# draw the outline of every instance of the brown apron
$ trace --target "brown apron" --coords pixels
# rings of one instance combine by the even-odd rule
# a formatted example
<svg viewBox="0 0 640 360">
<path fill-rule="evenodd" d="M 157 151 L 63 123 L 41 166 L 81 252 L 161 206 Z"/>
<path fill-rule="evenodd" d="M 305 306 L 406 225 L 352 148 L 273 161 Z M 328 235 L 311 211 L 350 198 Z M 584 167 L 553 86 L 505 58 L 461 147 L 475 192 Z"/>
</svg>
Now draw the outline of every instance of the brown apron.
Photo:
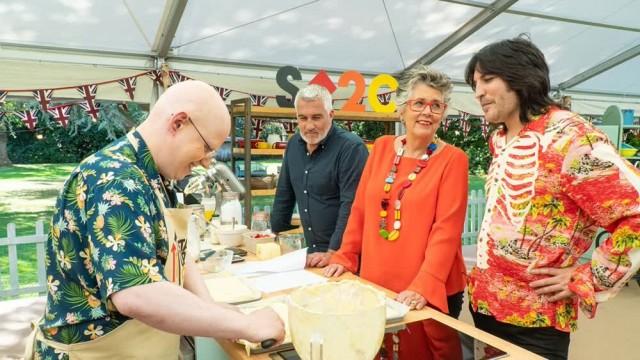
<svg viewBox="0 0 640 360">
<path fill-rule="evenodd" d="M 33 359 L 35 339 L 50 347 L 68 354 L 70 360 L 83 359 L 91 360 L 134 359 L 148 359 L 175 360 L 179 358 L 180 336 L 162 331 L 151 327 L 132 318 L 105 335 L 89 341 L 71 344 L 64 344 L 44 338 L 43 334 L 38 325 L 39 321 L 32 324 L 34 329 L 27 339 L 27 345 L 25 350 L 24 359 Z M 167 229 L 169 248 L 169 252 L 164 269 L 164 276 L 181 287 L 184 279 L 184 269 L 186 249 L 186 233 L 188 219 L 191 213 L 191 209 L 179 209 L 165 208 L 161 193 L 156 188 L 154 191 L 160 205 Z M 130 133 L 126 136 L 136 149 L 138 141 Z"/>
</svg>

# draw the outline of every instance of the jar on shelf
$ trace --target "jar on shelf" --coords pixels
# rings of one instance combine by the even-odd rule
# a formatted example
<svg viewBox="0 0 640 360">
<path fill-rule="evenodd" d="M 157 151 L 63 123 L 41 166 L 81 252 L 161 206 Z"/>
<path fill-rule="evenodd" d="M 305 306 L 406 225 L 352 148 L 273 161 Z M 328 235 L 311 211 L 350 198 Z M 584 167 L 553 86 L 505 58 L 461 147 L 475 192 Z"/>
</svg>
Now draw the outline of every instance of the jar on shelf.
<svg viewBox="0 0 640 360">
<path fill-rule="evenodd" d="M 204 206 L 197 204 L 186 206 L 192 211 L 187 225 L 187 252 L 192 258 L 197 259 L 199 258 L 200 248 L 200 242 L 203 238 L 206 228 L 206 222 L 204 216 Z"/>
<path fill-rule="evenodd" d="M 256 206 L 253 211 L 251 226 L 251 230 L 261 232 L 270 231 L 270 223 L 269 214 L 265 211 L 259 211 Z"/>
<path fill-rule="evenodd" d="M 221 225 L 238 225 L 242 223 L 242 208 L 241 204 L 239 200 L 239 194 L 236 192 L 224 192 L 222 196 L 222 200 L 220 208 L 220 221 Z"/>
</svg>

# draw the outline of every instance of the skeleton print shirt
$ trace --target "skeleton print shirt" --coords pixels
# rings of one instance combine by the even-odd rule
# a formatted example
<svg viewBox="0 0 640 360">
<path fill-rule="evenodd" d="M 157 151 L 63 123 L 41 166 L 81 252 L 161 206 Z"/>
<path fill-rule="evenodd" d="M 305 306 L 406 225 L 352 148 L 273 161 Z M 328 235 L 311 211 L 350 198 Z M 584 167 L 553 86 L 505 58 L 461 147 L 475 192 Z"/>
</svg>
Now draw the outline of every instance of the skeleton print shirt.
<svg viewBox="0 0 640 360">
<path fill-rule="evenodd" d="M 498 130 L 491 136 L 490 147 L 493 157 L 486 183 L 487 205 L 478 240 L 477 266 L 472 270 L 469 279 L 469 293 L 473 310 L 493 316 L 499 321 L 525 327 L 552 327 L 564 331 L 576 330 L 578 305 L 591 317 L 595 315 L 596 304 L 614 295 L 640 267 L 640 173 L 628 162 L 622 159 L 604 134 L 577 115 L 564 110 L 552 109 L 545 114 L 531 119 L 516 137 L 507 143 L 504 131 Z M 576 296 L 555 302 L 548 301 L 548 296 L 536 294 L 528 283 L 546 277 L 529 273 L 530 269 L 548 267 L 563 268 L 575 266 L 569 287 Z M 599 227 L 607 230 L 612 235 L 593 251 L 590 262 L 579 265 L 579 260 L 590 248 Z"/>
</svg>

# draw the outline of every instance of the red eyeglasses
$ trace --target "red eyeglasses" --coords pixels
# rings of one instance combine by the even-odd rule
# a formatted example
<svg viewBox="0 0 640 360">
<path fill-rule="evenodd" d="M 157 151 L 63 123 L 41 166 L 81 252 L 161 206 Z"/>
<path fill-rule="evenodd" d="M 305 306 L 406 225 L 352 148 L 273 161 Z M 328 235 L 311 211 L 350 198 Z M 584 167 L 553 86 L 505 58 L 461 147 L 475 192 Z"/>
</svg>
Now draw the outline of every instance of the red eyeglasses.
<svg viewBox="0 0 640 360">
<path fill-rule="evenodd" d="M 433 114 L 440 114 L 444 112 L 447 108 L 447 104 L 439 101 L 435 101 L 427 102 L 425 99 L 420 98 L 416 99 L 407 100 L 407 103 L 412 111 L 418 112 L 422 112 L 428 106 L 430 110 Z"/>
</svg>

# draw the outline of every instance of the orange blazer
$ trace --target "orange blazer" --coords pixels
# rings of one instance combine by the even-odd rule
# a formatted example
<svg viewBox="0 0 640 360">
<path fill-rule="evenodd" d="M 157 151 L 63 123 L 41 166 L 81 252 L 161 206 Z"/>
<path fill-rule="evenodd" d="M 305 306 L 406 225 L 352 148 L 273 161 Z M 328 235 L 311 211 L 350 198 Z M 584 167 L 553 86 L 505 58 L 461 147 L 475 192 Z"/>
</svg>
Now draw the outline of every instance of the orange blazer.
<svg viewBox="0 0 640 360">
<path fill-rule="evenodd" d="M 358 272 L 361 277 L 396 292 L 411 290 L 421 294 L 430 305 L 444 312 L 448 312 L 447 296 L 463 291 L 465 287 L 466 271 L 461 250 L 461 237 L 466 213 L 468 190 L 468 159 L 463 151 L 447 143 L 428 160 L 428 165 L 418 174 L 411 187 L 405 192 L 401 205 L 401 226 L 399 239 L 392 241 L 385 240 L 378 235 L 383 187 L 395 155 L 394 136 L 383 136 L 376 141 L 362 174 L 340 248 L 332 257 L 331 262 L 342 264 L 351 272 Z M 416 166 L 417 159 L 404 156 L 400 162 L 396 178 L 389 195 L 392 208 L 401 184 Z M 394 211 L 388 211 L 387 224 L 392 227 Z"/>
</svg>

